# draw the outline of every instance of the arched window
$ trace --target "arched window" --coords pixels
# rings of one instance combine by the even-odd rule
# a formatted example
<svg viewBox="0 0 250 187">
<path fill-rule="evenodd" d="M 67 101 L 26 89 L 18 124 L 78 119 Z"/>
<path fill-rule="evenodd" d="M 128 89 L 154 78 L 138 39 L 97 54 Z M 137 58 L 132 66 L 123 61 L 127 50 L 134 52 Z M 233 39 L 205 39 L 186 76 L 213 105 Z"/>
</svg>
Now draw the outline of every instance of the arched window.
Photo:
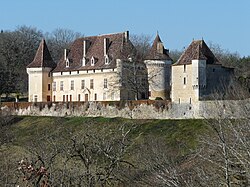
<svg viewBox="0 0 250 187">
<path fill-rule="evenodd" d="M 95 58 L 93 56 L 91 59 L 91 66 L 94 66 L 95 64 Z"/>
<path fill-rule="evenodd" d="M 108 55 L 105 55 L 105 64 L 109 64 L 109 59 Z"/>
</svg>

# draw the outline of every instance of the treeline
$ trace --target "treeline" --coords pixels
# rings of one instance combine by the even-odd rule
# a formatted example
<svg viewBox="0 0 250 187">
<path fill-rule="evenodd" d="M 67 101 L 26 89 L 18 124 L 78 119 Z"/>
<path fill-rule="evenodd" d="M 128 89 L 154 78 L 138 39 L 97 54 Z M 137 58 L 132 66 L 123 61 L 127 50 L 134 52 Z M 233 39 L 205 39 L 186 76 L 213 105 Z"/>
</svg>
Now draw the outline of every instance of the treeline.
<svg viewBox="0 0 250 187">
<path fill-rule="evenodd" d="M 31 63 L 35 55 L 37 49 L 42 38 L 45 38 L 51 52 L 53 59 L 57 62 L 63 53 L 63 49 L 69 47 L 70 43 L 79 37 L 83 36 L 83 34 L 66 29 L 56 29 L 50 33 L 46 32 L 46 33 L 33 27 L 22 26 L 13 31 L 1 31 L 0 36 L 0 94 L 6 94 L 7 98 L 10 93 L 14 93 L 18 94 L 23 93 L 27 93 L 28 87 L 28 76 L 26 72 L 26 66 Z"/>
<path fill-rule="evenodd" d="M 26 67 L 33 59 L 40 42 L 42 38 L 45 38 L 52 56 L 55 62 L 58 62 L 63 53 L 63 49 L 69 47 L 72 42 L 77 38 L 82 36 L 84 34 L 67 29 L 58 28 L 51 32 L 45 32 L 33 27 L 22 26 L 13 31 L 6 31 L 2 30 L 0 34 L 0 95 L 5 94 L 7 98 L 10 93 L 14 93 L 18 94 L 23 93 L 27 93 L 28 87 L 28 76 L 26 72 Z M 236 78 L 246 87 L 250 90 L 250 56 L 246 57 L 241 57 L 236 53 L 232 53 L 223 49 L 217 44 L 210 43 L 210 47 L 217 57 L 221 61 L 223 65 L 235 68 Z M 143 60 L 151 46 L 152 37 L 143 34 L 141 35 L 131 35 L 131 40 L 137 50 L 136 58 L 139 60 Z M 177 61 L 183 51 L 179 50 L 175 50 L 169 53 L 175 63 Z"/>
</svg>

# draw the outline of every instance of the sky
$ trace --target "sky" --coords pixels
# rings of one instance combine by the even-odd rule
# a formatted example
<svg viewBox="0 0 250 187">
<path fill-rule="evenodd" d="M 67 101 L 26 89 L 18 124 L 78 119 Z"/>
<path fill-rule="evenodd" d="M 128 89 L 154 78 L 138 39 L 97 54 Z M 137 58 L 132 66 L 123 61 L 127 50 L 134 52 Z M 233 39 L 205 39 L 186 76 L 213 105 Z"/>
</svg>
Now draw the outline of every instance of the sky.
<svg viewBox="0 0 250 187">
<path fill-rule="evenodd" d="M 181 50 L 189 45 L 193 39 L 203 39 L 208 43 L 218 44 L 222 48 L 231 52 L 237 52 L 242 56 L 250 56 L 250 0 L 154 0 L 0 0 L 0 30 L 14 30 L 19 26 L 24 25 L 34 27 L 45 32 L 50 32 L 57 28 L 66 28 L 83 34 L 87 36 L 128 31 L 132 34 L 138 35 L 142 34 L 151 36 L 153 40 L 158 30 L 158 32 L 166 48 L 173 50 Z"/>
</svg>

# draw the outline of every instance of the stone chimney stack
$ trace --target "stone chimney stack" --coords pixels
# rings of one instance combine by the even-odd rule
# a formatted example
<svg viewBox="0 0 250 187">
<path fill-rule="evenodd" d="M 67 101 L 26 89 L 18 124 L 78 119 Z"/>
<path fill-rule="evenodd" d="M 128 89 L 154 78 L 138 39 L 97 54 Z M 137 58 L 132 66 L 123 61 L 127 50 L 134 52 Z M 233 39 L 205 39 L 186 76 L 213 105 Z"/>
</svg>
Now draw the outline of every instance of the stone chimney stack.
<svg viewBox="0 0 250 187">
<path fill-rule="evenodd" d="M 64 59 L 66 62 L 67 56 L 67 49 L 64 49 Z"/>
<path fill-rule="evenodd" d="M 90 41 L 88 40 L 84 40 L 83 43 L 83 57 L 86 57 L 87 52 L 90 45 Z"/>
<path fill-rule="evenodd" d="M 108 51 L 109 42 L 109 38 L 104 38 L 104 56 L 106 56 Z"/>
<path fill-rule="evenodd" d="M 157 45 L 157 53 L 163 54 L 164 52 L 164 48 L 162 43 L 160 42 L 158 42 Z"/>
<path fill-rule="evenodd" d="M 124 34 L 125 43 L 126 42 L 128 42 L 129 38 L 129 31 L 125 31 Z"/>
</svg>

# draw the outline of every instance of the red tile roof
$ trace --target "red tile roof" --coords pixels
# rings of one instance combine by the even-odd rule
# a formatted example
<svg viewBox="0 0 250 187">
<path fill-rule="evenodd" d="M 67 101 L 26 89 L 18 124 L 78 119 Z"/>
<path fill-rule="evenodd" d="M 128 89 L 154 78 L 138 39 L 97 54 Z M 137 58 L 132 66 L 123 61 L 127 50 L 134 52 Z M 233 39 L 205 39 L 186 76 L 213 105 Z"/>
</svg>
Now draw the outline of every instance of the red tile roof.
<svg viewBox="0 0 250 187">
<path fill-rule="evenodd" d="M 158 32 L 156 36 L 156 37 L 150 50 L 145 59 L 148 60 L 172 60 L 169 56 L 168 50 L 165 49 L 163 44 L 158 34 Z M 159 50 L 158 49 L 159 45 L 161 45 L 162 49 L 161 51 Z"/>
<path fill-rule="evenodd" d="M 124 33 L 119 33 L 103 35 L 86 37 L 76 39 L 70 47 L 69 52 L 67 58 L 69 59 L 70 63 L 69 67 L 66 67 L 64 56 L 59 60 L 57 66 L 54 70 L 54 72 L 64 71 L 81 70 L 101 69 L 112 68 L 116 68 L 116 59 L 128 59 L 134 51 L 134 47 L 130 41 L 126 36 L 126 34 L 128 38 L 128 32 L 122 32 Z M 88 41 L 89 45 L 85 57 L 86 61 L 86 65 L 82 67 L 83 51 L 84 41 Z M 110 61 L 108 64 L 105 64 L 104 47 L 104 39 L 106 38 L 108 39 L 107 52 L 108 57 Z M 95 61 L 95 65 L 91 67 L 91 58 L 94 57 Z"/>
<path fill-rule="evenodd" d="M 194 40 L 184 52 L 176 63 L 172 65 L 177 65 L 192 64 L 192 60 L 206 60 L 207 62 L 207 64 L 220 64 L 218 60 L 203 40 Z"/>
<path fill-rule="evenodd" d="M 33 61 L 27 66 L 27 68 L 44 67 L 56 68 L 56 64 L 53 60 L 46 44 L 45 40 L 43 38 L 39 45 L 39 47 L 37 51 Z"/>
</svg>

